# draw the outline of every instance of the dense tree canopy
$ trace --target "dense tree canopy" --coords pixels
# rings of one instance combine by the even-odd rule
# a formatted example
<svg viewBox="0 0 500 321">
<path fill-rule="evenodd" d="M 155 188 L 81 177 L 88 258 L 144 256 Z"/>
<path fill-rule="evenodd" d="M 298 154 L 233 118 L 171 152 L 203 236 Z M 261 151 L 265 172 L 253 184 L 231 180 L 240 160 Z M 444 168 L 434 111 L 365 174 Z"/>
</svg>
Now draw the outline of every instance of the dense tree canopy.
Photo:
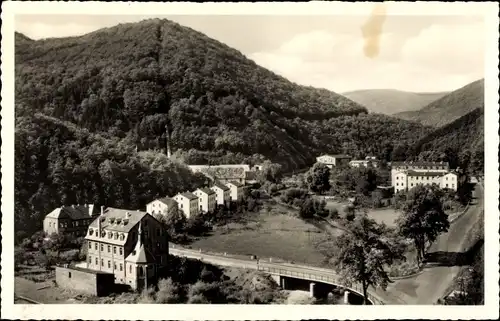
<svg viewBox="0 0 500 321">
<path fill-rule="evenodd" d="M 38 112 L 68 121 L 93 131 L 106 132 L 115 137 L 125 138 L 141 150 L 164 147 L 166 141 L 165 124 L 169 128 L 172 148 L 188 163 L 235 162 L 247 161 L 255 155 L 283 165 L 284 170 L 303 168 L 312 164 L 317 154 L 328 152 L 345 152 L 357 157 L 368 153 L 381 155 L 388 146 L 400 141 L 413 141 L 428 131 L 421 125 L 380 115 L 367 115 L 365 108 L 346 98 L 330 91 L 297 85 L 257 65 L 239 52 L 200 33 L 167 20 L 152 19 L 133 24 L 123 24 L 77 37 L 32 41 L 21 35 L 16 35 L 16 114 L 22 116 Z"/>
<path fill-rule="evenodd" d="M 148 202 L 154 199 L 186 190 L 191 190 L 203 182 L 186 167 L 169 161 L 164 154 L 149 152 L 136 153 L 133 147 L 119 140 L 78 128 L 73 125 L 42 115 L 35 115 L 31 117 L 20 117 L 17 122 L 15 137 L 16 150 L 15 159 L 15 226 L 20 239 L 28 235 L 22 233 L 32 233 L 41 228 L 43 217 L 54 209 L 63 205 L 94 203 L 92 204 L 131 209 L 143 209 Z"/>
</svg>

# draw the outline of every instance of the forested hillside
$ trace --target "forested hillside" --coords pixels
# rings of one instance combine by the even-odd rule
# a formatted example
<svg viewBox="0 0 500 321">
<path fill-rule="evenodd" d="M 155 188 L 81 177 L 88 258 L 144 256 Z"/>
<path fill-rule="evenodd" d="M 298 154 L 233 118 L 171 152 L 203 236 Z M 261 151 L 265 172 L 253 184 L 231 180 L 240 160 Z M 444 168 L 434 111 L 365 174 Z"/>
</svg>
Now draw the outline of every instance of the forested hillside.
<svg viewBox="0 0 500 321">
<path fill-rule="evenodd" d="M 237 51 L 200 33 L 167 20 L 154 19 L 132 24 L 124 24 L 76 37 L 33 41 L 20 34 L 16 34 L 16 93 L 16 223 L 19 230 L 30 224 L 40 226 L 40 217 L 61 204 L 92 202 L 114 207 L 139 208 L 154 197 L 167 195 L 193 185 L 197 180 L 182 166 L 170 162 L 163 156 L 150 150 L 165 147 L 165 125 L 170 129 L 171 144 L 176 156 L 189 164 L 228 163 L 269 160 L 282 164 L 286 170 L 309 167 L 320 153 L 348 153 L 355 157 L 373 154 L 387 160 L 402 160 L 401 144 L 412 144 L 429 132 L 427 128 L 417 123 L 375 114 L 366 114 L 366 109 L 353 101 L 330 91 L 297 85 L 257 65 Z"/>
<path fill-rule="evenodd" d="M 438 127 L 444 126 L 463 116 L 477 108 L 484 108 L 484 78 L 471 83 L 450 93 L 447 95 L 431 103 L 425 107 L 417 111 L 394 114 L 396 116 L 402 119 L 420 122 L 424 125 Z"/>
<path fill-rule="evenodd" d="M 448 94 L 447 92 L 426 93 L 410 92 L 387 89 L 369 89 L 367 90 L 360 90 L 343 93 L 344 96 L 366 107 L 370 112 L 390 115 L 403 112 L 419 110 L 434 101 Z"/>
<path fill-rule="evenodd" d="M 472 173 L 484 173 L 484 109 L 478 108 L 473 111 L 445 126 L 441 127 L 427 135 L 411 148 L 411 153 L 418 156 L 418 158 L 432 161 L 443 160 L 448 161 L 453 168 L 458 166 Z"/>
<path fill-rule="evenodd" d="M 132 209 L 143 209 L 146 203 L 156 198 L 193 188 L 206 181 L 201 175 L 194 175 L 186 166 L 170 162 L 165 155 L 148 152 L 136 153 L 133 147 L 125 142 L 105 135 L 91 133 L 87 130 L 78 128 L 71 124 L 46 116 L 37 114 L 32 117 L 18 117 L 15 139 L 15 221 L 16 231 L 21 234 L 35 231 L 41 228 L 43 217 L 58 206 L 74 204 L 95 204 Z"/>
</svg>

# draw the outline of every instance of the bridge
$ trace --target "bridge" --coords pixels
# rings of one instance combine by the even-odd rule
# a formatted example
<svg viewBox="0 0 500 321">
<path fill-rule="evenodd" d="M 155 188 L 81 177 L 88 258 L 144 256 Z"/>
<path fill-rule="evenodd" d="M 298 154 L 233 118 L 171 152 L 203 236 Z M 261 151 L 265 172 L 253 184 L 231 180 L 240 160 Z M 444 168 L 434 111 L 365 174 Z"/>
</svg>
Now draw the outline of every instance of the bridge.
<svg viewBox="0 0 500 321">
<path fill-rule="evenodd" d="M 226 254 L 215 254 L 183 248 L 177 245 L 170 244 L 169 253 L 172 255 L 196 259 L 216 265 L 223 266 L 257 270 L 270 274 L 277 283 L 285 290 L 287 286 L 288 280 L 295 279 L 310 281 L 310 293 L 312 297 L 315 293 L 316 289 L 316 282 L 326 284 L 332 285 L 346 289 L 357 294 L 362 297 L 363 293 L 362 288 L 360 284 L 354 284 L 348 287 L 343 284 L 341 277 L 336 274 L 334 270 L 287 263 L 279 263 L 270 261 L 257 260 L 249 258 L 237 257 Z M 368 293 L 368 300 L 371 304 L 382 305 L 385 303 L 374 292 L 369 290 Z"/>
</svg>

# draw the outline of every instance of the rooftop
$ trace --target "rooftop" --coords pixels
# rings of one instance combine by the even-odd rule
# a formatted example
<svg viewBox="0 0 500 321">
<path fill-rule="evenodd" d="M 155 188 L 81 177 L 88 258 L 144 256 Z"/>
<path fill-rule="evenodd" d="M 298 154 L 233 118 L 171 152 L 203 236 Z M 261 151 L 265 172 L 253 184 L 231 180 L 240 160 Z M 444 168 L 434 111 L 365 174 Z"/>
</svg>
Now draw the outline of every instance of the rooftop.
<svg viewBox="0 0 500 321">
<path fill-rule="evenodd" d="M 392 162 L 391 165 L 392 167 L 399 166 L 449 166 L 448 162 L 436 162 L 416 161 L 410 161 L 408 162 Z"/>
<path fill-rule="evenodd" d="M 111 230 L 114 231 L 128 233 L 147 213 L 145 212 L 136 210 L 136 211 L 131 210 L 111 208 L 107 208 L 102 215 L 97 218 L 90 224 L 89 228 L 97 228 L 98 220 L 101 220 L 101 229 Z"/>
<path fill-rule="evenodd" d="M 169 197 L 163 197 L 165 198 L 161 198 L 157 200 L 159 201 L 168 206 L 168 207 L 177 206 L 177 202 L 173 199 Z"/>
<path fill-rule="evenodd" d="M 223 190 L 224 191 L 230 190 L 229 189 L 229 187 L 228 187 L 219 181 L 215 181 L 213 185 L 213 187 L 216 187 Z"/>
<path fill-rule="evenodd" d="M 192 193 L 190 192 L 183 192 L 185 193 L 180 193 L 180 195 L 191 200 L 195 200 L 196 198 L 196 200 L 199 198 Z"/>
<path fill-rule="evenodd" d="M 351 156 L 343 154 L 324 154 L 326 155 L 321 155 L 320 157 L 324 156 L 328 156 L 336 158 L 352 158 Z"/>
<path fill-rule="evenodd" d="M 243 187 L 244 185 L 238 182 L 234 181 L 230 181 L 225 184 L 230 184 L 237 187 Z"/>
<path fill-rule="evenodd" d="M 154 256 L 148 249 L 144 247 L 144 245 L 142 242 L 138 241 L 134 250 L 127 256 L 126 261 L 130 262 L 139 263 L 150 263 L 155 262 L 155 260 Z"/>
<path fill-rule="evenodd" d="M 85 205 L 80 205 L 62 206 L 53 210 L 53 211 L 49 213 L 46 217 L 57 218 L 61 218 L 68 217 L 73 220 L 79 220 L 91 218 L 99 214 L 94 205 L 92 204 L 83 204 Z"/>
<path fill-rule="evenodd" d="M 208 195 L 216 194 L 215 193 L 215 192 L 209 188 L 208 188 L 202 187 L 204 188 L 200 188 L 196 189 Z"/>
</svg>

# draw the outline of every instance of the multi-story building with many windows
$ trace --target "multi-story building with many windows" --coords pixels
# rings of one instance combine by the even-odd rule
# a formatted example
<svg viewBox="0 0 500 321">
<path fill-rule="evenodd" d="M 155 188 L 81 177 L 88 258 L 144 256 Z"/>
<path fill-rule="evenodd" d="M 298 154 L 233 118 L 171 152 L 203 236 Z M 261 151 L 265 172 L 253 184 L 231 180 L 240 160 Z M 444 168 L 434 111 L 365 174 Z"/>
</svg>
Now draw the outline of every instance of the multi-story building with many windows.
<svg viewBox="0 0 500 321">
<path fill-rule="evenodd" d="M 115 274 L 115 283 L 128 285 L 135 289 L 141 289 L 157 282 L 158 273 L 167 265 L 168 253 L 168 235 L 163 225 L 147 212 L 109 208 L 105 210 L 101 206 L 101 215 L 94 220 L 90 225 L 85 239 L 87 248 L 87 269 Z"/>
</svg>

